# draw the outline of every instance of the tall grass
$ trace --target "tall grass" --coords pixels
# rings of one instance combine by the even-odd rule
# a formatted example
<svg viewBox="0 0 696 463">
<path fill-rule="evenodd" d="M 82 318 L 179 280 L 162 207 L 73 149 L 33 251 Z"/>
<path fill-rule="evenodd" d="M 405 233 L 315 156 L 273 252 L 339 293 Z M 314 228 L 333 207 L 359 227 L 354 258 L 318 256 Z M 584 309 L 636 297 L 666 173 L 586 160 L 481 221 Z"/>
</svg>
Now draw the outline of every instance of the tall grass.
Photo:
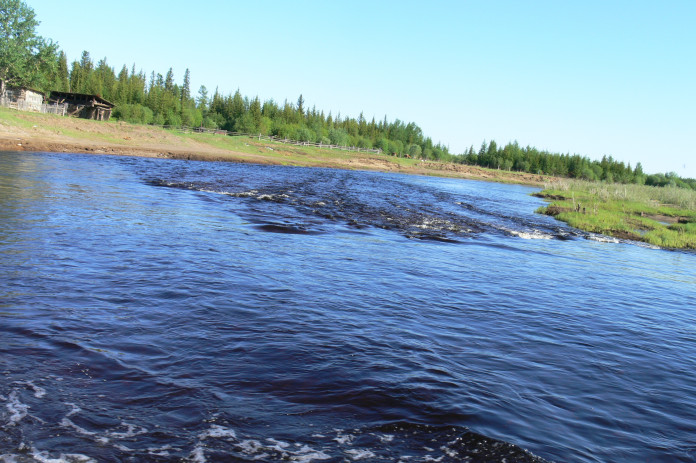
<svg viewBox="0 0 696 463">
<path fill-rule="evenodd" d="M 696 211 L 696 191 L 683 188 L 669 187 L 660 187 L 631 184 L 625 184 L 603 183 L 569 179 L 562 179 L 545 183 L 544 190 L 563 192 L 584 192 L 602 201 L 625 201 L 638 202 L 657 207 L 664 206 L 671 206 L 675 208 Z"/>
<path fill-rule="evenodd" d="M 663 247 L 696 249 L 696 191 L 681 188 L 634 185 L 612 184 L 564 179 L 547 183 L 541 195 L 552 199 L 553 203 L 549 207 L 541 208 L 539 212 L 550 214 L 574 227 L 587 231 L 637 240 Z"/>
</svg>

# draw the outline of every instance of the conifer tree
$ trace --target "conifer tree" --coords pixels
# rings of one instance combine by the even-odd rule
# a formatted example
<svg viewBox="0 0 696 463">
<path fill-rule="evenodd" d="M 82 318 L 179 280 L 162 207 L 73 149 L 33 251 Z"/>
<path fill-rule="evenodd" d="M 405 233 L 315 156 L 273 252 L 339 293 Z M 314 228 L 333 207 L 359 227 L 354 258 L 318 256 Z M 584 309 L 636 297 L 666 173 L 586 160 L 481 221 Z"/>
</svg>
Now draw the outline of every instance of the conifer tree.
<svg viewBox="0 0 696 463">
<path fill-rule="evenodd" d="M 300 117 L 302 117 L 304 114 L 304 99 L 302 94 L 301 93 L 297 101 L 297 113 L 298 111 Z"/>
<path fill-rule="evenodd" d="M 52 84 L 52 90 L 67 92 L 70 90 L 69 75 L 68 65 L 67 61 L 67 57 L 63 51 L 60 51 L 55 75 Z"/>
<path fill-rule="evenodd" d="M 181 101 L 182 107 L 188 104 L 190 97 L 190 72 L 188 68 L 187 68 L 184 75 L 184 80 L 183 85 L 181 91 Z"/>
</svg>

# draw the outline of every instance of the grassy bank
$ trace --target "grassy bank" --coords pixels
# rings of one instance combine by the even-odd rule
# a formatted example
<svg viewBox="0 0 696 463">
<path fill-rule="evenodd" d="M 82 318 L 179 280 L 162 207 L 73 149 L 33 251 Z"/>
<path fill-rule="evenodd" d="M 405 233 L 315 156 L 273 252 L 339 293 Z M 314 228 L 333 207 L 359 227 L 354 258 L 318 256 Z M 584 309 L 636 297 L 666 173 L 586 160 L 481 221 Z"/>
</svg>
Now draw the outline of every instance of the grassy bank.
<svg viewBox="0 0 696 463">
<path fill-rule="evenodd" d="M 241 136 L 234 137 L 199 133 L 179 133 L 152 126 L 139 125 L 116 121 L 101 122 L 0 108 L 0 151 L 44 151 L 124 155 L 182 159 L 238 162 L 383 171 L 514 183 L 546 187 L 539 195 L 552 201 L 550 205 L 539 210 L 582 230 L 640 241 L 663 247 L 696 249 L 696 191 L 683 189 L 597 183 L 569 180 L 560 180 L 542 176 L 456 164 L 395 157 L 383 154 L 361 153 L 306 146 L 296 146 Z"/>
<path fill-rule="evenodd" d="M 572 226 L 586 231 L 643 242 L 666 248 L 696 249 L 696 191 L 678 188 L 654 187 L 639 185 L 610 184 L 570 180 L 561 180 L 546 184 L 544 190 L 536 195 L 547 199 L 552 202 L 538 211 L 554 217 Z"/>
<path fill-rule="evenodd" d="M 525 173 L 513 172 L 449 163 L 397 157 L 389 155 L 285 144 L 243 136 L 228 136 L 198 133 L 180 133 L 153 126 L 132 124 L 119 121 L 100 122 L 52 115 L 23 112 L 0 107 L 0 150 L 46 151 L 140 156 L 197 160 L 243 162 L 378 171 L 472 179 L 541 186 L 549 177 Z"/>
</svg>

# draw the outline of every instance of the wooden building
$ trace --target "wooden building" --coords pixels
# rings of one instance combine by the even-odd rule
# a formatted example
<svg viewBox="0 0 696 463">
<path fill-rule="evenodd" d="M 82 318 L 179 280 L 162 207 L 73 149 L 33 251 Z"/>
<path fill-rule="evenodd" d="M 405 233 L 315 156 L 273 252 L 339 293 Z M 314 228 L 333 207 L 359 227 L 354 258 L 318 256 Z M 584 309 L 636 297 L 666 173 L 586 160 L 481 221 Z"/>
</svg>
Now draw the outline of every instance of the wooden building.
<svg viewBox="0 0 696 463">
<path fill-rule="evenodd" d="M 0 96 L 0 103 L 4 106 L 26 111 L 33 111 L 40 112 L 42 109 L 42 105 L 44 102 L 44 93 L 37 90 L 25 87 L 17 87 L 15 88 L 6 88 L 4 94 Z"/>
<path fill-rule="evenodd" d="M 114 105 L 108 101 L 96 95 L 52 91 L 49 102 L 53 104 L 68 104 L 67 114 L 71 116 L 79 117 L 89 119 L 106 121 L 110 118 Z"/>
</svg>

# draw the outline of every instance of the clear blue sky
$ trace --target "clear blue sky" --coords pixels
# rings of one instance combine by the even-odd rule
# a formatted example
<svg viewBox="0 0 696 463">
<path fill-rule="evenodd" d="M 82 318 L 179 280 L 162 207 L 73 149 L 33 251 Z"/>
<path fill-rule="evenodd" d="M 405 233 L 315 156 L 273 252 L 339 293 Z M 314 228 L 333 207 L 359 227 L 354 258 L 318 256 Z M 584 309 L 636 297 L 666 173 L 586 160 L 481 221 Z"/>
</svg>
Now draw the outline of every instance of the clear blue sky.
<svg viewBox="0 0 696 463">
<path fill-rule="evenodd" d="M 473 145 L 477 151 L 483 140 L 495 140 L 499 145 L 512 141 L 555 152 L 576 153 L 598 160 L 605 154 L 634 166 L 639 161 L 649 173 L 674 171 L 683 176 L 696 178 L 696 39 L 696 1 L 593 1 L 502 1 L 306 1 L 160 1 L 26 0 L 40 19 L 39 34 L 54 39 L 73 62 L 86 49 L 95 62 L 104 57 L 117 73 L 123 65 L 164 74 L 171 67 L 179 84 L 188 67 L 194 96 L 201 84 L 229 95 L 239 88 L 244 96 L 295 102 L 301 93 L 309 107 L 355 117 L 399 119 L 418 124 L 428 136 L 459 154 Z"/>
</svg>

